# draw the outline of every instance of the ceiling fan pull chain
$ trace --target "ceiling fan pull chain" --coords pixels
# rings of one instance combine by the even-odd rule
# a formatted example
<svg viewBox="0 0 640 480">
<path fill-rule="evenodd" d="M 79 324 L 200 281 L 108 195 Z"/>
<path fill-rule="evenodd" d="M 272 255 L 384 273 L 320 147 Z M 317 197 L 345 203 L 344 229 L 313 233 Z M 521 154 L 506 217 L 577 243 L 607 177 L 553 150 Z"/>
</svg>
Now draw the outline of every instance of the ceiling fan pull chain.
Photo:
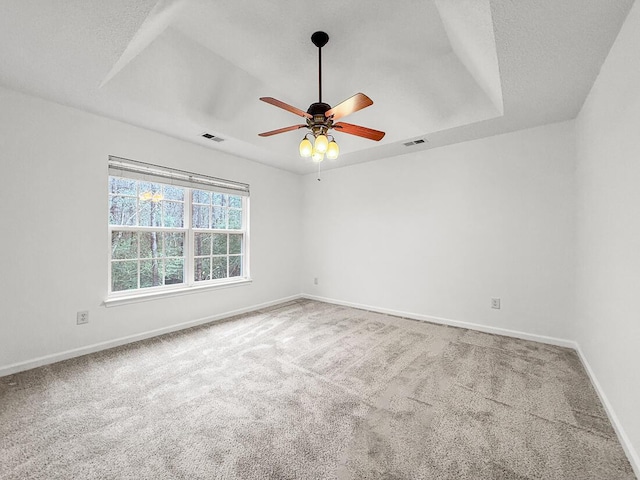
<svg viewBox="0 0 640 480">
<path fill-rule="evenodd" d="M 317 181 L 321 182 L 319 181 L 321 181 L 320 175 L 320 172 L 321 162 L 318 162 L 318 166 Z"/>
</svg>

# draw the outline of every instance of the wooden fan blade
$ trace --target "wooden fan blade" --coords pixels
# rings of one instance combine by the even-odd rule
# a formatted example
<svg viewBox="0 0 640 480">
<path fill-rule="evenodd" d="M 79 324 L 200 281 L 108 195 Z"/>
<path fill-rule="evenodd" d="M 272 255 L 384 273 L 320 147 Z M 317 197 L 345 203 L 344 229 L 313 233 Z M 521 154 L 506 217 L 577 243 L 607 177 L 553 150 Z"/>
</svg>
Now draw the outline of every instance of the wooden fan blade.
<svg viewBox="0 0 640 480">
<path fill-rule="evenodd" d="M 288 111 L 302 117 L 307 118 L 312 118 L 312 116 L 306 112 L 283 102 L 274 98 L 270 97 L 261 97 L 260 100 L 270 104 Z"/>
<path fill-rule="evenodd" d="M 292 126 L 286 127 L 271 131 L 260 133 L 259 136 L 264 137 L 272 136 L 273 135 L 290 131 L 296 130 L 298 129 L 307 127 L 307 125 L 296 125 Z"/>
<path fill-rule="evenodd" d="M 341 132 L 365 138 L 376 141 L 380 141 L 385 135 L 385 132 L 380 131 L 357 125 L 340 122 L 341 123 L 334 124 L 333 128 Z"/>
<path fill-rule="evenodd" d="M 357 93 L 326 112 L 325 115 L 328 118 L 333 116 L 333 122 L 345 116 L 367 107 L 373 104 L 373 101 L 368 97 L 362 93 Z"/>
</svg>

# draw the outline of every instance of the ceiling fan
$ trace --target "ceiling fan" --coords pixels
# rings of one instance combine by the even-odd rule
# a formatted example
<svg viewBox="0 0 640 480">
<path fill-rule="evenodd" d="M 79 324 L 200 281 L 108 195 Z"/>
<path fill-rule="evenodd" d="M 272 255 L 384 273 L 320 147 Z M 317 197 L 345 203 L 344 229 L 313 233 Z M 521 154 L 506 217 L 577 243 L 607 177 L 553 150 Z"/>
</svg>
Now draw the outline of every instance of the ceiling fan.
<svg viewBox="0 0 640 480">
<path fill-rule="evenodd" d="M 261 133 L 258 136 L 266 137 L 307 127 L 308 132 L 300 143 L 299 149 L 301 157 L 310 157 L 317 162 L 321 162 L 326 155 L 330 159 L 336 159 L 339 153 L 339 148 L 329 131 L 333 130 L 365 138 L 379 142 L 384 137 L 385 132 L 380 131 L 357 125 L 336 121 L 350 114 L 365 108 L 373 104 L 372 100 L 361 92 L 356 94 L 334 107 L 322 102 L 322 75 L 321 48 L 327 44 L 329 37 L 327 33 L 318 30 L 311 37 L 313 44 L 318 47 L 319 83 L 319 101 L 311 104 L 306 112 L 274 98 L 270 97 L 261 97 L 260 100 L 290 112 L 306 119 L 306 124 L 295 125 Z M 309 140 L 308 136 L 312 136 L 314 143 Z M 331 142 L 327 137 L 331 137 Z"/>
</svg>

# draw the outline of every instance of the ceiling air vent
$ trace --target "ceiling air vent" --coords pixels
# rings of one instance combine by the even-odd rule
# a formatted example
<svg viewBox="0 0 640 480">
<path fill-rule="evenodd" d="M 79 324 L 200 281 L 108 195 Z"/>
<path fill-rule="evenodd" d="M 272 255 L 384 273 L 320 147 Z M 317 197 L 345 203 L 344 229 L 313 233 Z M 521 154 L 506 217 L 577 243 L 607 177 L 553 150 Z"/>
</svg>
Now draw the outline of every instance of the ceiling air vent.
<svg viewBox="0 0 640 480">
<path fill-rule="evenodd" d="M 224 139 L 208 133 L 203 133 L 201 136 L 207 139 L 208 139 L 212 140 L 216 142 L 220 142 L 224 141 Z"/>
<path fill-rule="evenodd" d="M 418 139 L 416 140 L 404 143 L 404 146 L 408 147 L 411 146 L 425 143 L 428 142 L 424 139 Z"/>
</svg>

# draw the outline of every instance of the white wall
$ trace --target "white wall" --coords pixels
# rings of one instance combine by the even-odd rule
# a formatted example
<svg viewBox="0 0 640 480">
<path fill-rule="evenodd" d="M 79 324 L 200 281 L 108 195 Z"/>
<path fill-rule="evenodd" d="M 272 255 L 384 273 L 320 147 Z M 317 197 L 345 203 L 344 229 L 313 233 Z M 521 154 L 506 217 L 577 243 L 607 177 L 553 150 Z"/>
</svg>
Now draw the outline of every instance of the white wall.
<svg viewBox="0 0 640 480">
<path fill-rule="evenodd" d="M 305 200 L 303 218 L 305 257 L 302 281 L 304 293 L 334 300 L 420 315 L 436 317 L 564 339 L 571 338 L 570 324 L 574 314 L 574 270 L 575 214 L 574 195 L 575 140 L 572 121 L 415 153 L 399 157 L 327 171 L 319 183 L 313 174 L 304 177 Z M 490 309 L 490 297 L 501 297 L 502 310 Z"/>
<path fill-rule="evenodd" d="M 636 1 L 576 121 L 578 211 L 577 286 L 576 339 L 634 448 L 636 469 L 640 467 L 640 334 L 640 6 Z"/>
<path fill-rule="evenodd" d="M 301 180 L 299 176 L 178 140 L 173 138 L 0 88 L 0 159 L 2 180 L 0 188 L 0 250 L 2 254 L 0 282 L 0 371 L 10 365 L 90 345 L 285 298 L 299 293 Z M 101 306 L 107 292 L 107 158 L 109 154 L 170 166 L 245 182 L 251 184 L 251 265 L 253 284 L 108 308 Z M 90 310 L 90 324 L 81 326 L 75 325 L 78 310 Z"/>
</svg>

